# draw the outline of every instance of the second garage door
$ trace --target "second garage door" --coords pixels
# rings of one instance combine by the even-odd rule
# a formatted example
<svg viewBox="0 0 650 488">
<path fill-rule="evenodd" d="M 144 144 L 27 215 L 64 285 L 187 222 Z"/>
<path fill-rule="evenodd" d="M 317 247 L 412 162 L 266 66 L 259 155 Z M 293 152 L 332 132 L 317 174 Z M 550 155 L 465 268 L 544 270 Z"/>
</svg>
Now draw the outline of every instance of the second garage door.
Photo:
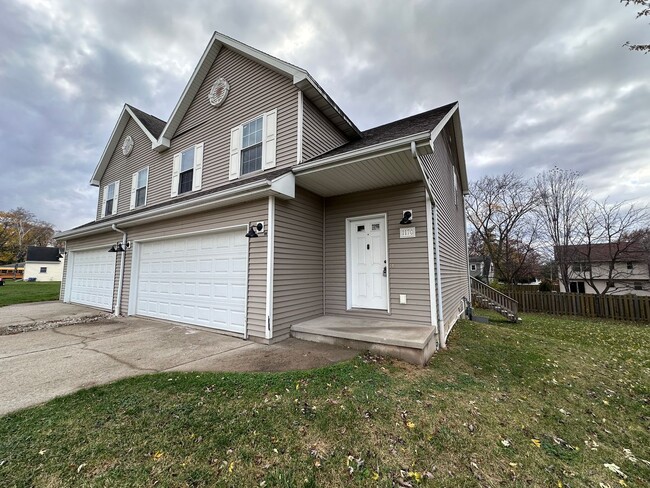
<svg viewBox="0 0 650 488">
<path fill-rule="evenodd" d="M 116 253 L 108 253 L 105 248 L 97 250 L 72 251 L 66 278 L 66 293 L 64 297 L 65 301 L 92 306 L 112 311 Z"/>
<path fill-rule="evenodd" d="M 137 280 L 136 314 L 151 317 L 208 327 L 238 333 L 245 333 L 245 307 L 247 263 L 247 240 L 242 230 L 192 236 L 142 243 L 139 250 Z"/>
</svg>

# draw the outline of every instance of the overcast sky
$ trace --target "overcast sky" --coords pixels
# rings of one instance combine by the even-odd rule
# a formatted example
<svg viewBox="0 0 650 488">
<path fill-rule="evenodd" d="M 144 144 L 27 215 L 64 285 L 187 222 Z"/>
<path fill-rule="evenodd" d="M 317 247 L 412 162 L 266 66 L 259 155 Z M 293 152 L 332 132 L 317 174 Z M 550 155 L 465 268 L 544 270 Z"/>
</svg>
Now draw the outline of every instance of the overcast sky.
<svg viewBox="0 0 650 488">
<path fill-rule="evenodd" d="M 88 183 L 125 102 L 167 120 L 212 34 L 216 30 L 308 70 L 361 130 L 459 100 L 469 178 L 515 170 L 529 176 L 554 165 L 578 171 L 598 198 L 650 200 L 650 56 L 631 52 L 621 46 L 625 42 L 650 43 L 649 19 L 635 20 L 636 9 L 620 5 L 618 0 L 474 1 L 445 0 L 425 1 L 248 1 L 4 0 L 0 3 L 0 211 L 23 206 L 61 231 L 94 219 L 97 190 Z"/>
</svg>

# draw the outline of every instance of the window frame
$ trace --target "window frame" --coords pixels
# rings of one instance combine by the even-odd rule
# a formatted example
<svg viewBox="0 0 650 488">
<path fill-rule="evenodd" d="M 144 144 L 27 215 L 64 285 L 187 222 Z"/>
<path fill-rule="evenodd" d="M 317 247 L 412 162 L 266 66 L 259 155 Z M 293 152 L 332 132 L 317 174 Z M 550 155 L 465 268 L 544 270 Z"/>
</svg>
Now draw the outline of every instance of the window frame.
<svg viewBox="0 0 650 488">
<path fill-rule="evenodd" d="M 148 188 L 149 170 L 149 165 L 135 172 L 132 177 L 132 191 L 133 193 L 131 205 L 131 209 L 139 208 L 143 207 L 147 205 Z M 144 188 L 144 200 L 142 204 L 138 204 L 138 192 Z M 146 176 L 145 181 L 143 186 L 139 186 L 140 174 L 146 170 Z"/>
<path fill-rule="evenodd" d="M 101 213 L 100 214 L 101 218 L 109 217 L 113 215 L 117 215 L 118 211 L 119 183 L 119 179 L 107 184 L 103 188 Z M 113 195 L 111 199 L 108 199 L 108 192 L 111 187 L 113 187 Z M 111 203 L 111 210 L 109 214 L 107 211 L 107 206 L 110 201 Z"/>
<path fill-rule="evenodd" d="M 47 267 L 40 267 L 39 273 L 47 273 Z"/>
<path fill-rule="evenodd" d="M 202 176 L 204 152 L 204 143 L 203 142 L 188 146 L 173 155 L 172 164 L 171 195 L 172 198 L 201 190 L 202 186 Z M 183 163 L 183 155 L 190 151 L 194 151 L 192 162 L 192 168 L 182 171 Z M 184 182 L 182 176 L 191 172 L 191 184 L 188 190 L 180 191 Z"/>
<path fill-rule="evenodd" d="M 253 117 L 246 119 L 243 123 L 231 128 L 230 135 L 229 168 L 229 180 L 233 181 L 242 178 L 258 174 L 276 167 L 277 163 L 278 112 L 277 108 L 265 112 L 259 113 Z M 248 150 L 259 147 L 260 142 L 244 147 L 244 126 L 250 124 L 259 120 L 260 118 L 262 122 L 261 145 L 261 161 L 260 168 L 243 173 L 243 154 Z"/>
<path fill-rule="evenodd" d="M 263 171 L 264 155 L 264 143 L 265 133 L 264 114 L 262 114 L 241 124 L 240 153 L 240 166 L 239 171 L 240 177 L 242 176 L 251 175 Z M 244 152 L 255 148 L 259 148 L 259 168 L 244 173 Z M 261 130 L 255 130 L 255 134 L 259 132 L 260 136 L 259 142 L 246 146 L 244 144 L 244 127 L 253 123 L 259 123 L 261 124 Z"/>
</svg>

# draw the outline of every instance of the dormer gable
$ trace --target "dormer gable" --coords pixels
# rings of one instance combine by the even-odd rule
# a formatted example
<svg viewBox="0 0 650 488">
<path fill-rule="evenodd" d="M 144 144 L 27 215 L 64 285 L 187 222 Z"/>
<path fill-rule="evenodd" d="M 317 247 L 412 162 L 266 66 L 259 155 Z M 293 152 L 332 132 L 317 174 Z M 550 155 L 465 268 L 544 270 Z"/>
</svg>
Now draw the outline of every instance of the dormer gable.
<svg viewBox="0 0 650 488">
<path fill-rule="evenodd" d="M 113 154 L 120 143 L 125 143 L 120 139 L 129 121 L 133 120 L 151 142 L 153 147 L 156 143 L 164 127 L 165 122 L 126 103 L 121 112 L 117 122 L 112 132 L 108 142 L 96 167 L 90 182 L 91 186 L 99 186 L 102 177 L 108 165 Z"/>
</svg>

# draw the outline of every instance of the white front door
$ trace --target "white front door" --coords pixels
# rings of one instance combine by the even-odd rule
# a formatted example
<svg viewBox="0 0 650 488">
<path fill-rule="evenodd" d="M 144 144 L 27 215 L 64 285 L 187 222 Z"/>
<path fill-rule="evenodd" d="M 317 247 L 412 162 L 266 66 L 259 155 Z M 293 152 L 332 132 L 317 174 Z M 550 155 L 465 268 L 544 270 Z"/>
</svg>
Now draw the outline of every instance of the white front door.
<svg viewBox="0 0 650 488">
<path fill-rule="evenodd" d="M 348 232 L 350 239 L 348 250 L 350 264 L 348 282 L 351 291 L 350 296 L 351 308 L 358 308 L 388 310 L 387 291 L 386 223 L 385 217 L 374 217 L 350 220 Z"/>
</svg>

